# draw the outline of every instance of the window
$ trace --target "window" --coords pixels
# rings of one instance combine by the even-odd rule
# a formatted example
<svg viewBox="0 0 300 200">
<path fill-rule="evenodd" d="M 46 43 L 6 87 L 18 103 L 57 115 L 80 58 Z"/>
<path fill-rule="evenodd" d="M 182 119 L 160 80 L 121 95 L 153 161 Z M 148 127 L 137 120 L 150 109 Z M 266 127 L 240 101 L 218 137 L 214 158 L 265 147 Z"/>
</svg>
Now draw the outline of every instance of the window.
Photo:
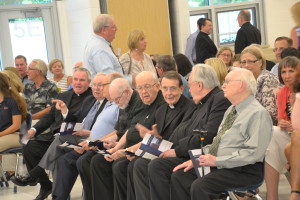
<svg viewBox="0 0 300 200">
<path fill-rule="evenodd" d="M 262 0 L 188 0 L 188 4 L 190 9 L 190 29 L 192 34 L 196 29 L 196 24 L 197 20 L 201 17 L 207 17 L 211 19 L 213 24 L 213 32 L 211 36 L 214 40 L 214 41 L 217 46 L 227 45 L 225 46 L 233 46 L 236 38 L 236 34 L 240 27 L 237 21 L 237 17 L 240 10 L 246 9 L 251 12 L 251 24 L 255 26 L 263 32 L 262 22 L 263 20 L 259 8 L 262 9 Z M 264 43 L 264 35 L 262 35 L 262 40 Z M 202 14 L 206 12 L 208 14 Z"/>
<path fill-rule="evenodd" d="M 0 3 L 0 5 L 18 5 L 33 4 L 46 3 L 50 3 L 53 1 L 51 0 L 1 0 Z"/>
<path fill-rule="evenodd" d="M 225 45 L 234 43 L 235 42 L 236 34 L 239 29 L 240 28 L 238 23 L 237 22 L 237 17 L 240 10 L 234 10 L 232 11 L 224 11 L 218 12 L 216 13 L 217 17 L 218 39 L 219 39 L 218 43 L 221 45 Z M 253 7 L 252 9 L 248 9 L 250 12 L 252 17 L 251 22 L 255 27 L 256 25 L 256 24 L 254 20 L 255 12 L 254 13 L 255 9 Z"/>
<path fill-rule="evenodd" d="M 195 15 L 191 15 L 190 18 L 190 27 L 191 33 L 195 32 L 197 29 L 197 22 L 199 18 L 208 18 L 208 15 L 206 14 L 199 14 Z"/>
<path fill-rule="evenodd" d="M 206 6 L 215 5 L 227 4 L 234 3 L 244 2 L 255 1 L 253 0 L 188 0 L 189 9 L 190 8 L 194 8 Z"/>
</svg>

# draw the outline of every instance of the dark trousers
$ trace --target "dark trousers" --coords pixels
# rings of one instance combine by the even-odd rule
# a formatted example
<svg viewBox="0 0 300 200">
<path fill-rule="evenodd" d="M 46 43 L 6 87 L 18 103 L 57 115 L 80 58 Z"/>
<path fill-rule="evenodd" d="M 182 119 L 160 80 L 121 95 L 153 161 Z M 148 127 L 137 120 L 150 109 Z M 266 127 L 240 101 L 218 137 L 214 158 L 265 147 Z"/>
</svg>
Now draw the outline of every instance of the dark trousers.
<svg viewBox="0 0 300 200">
<path fill-rule="evenodd" d="M 151 161 L 148 166 L 148 174 L 150 190 L 150 196 L 151 200 L 169 200 L 170 198 L 170 182 L 173 169 L 178 165 L 184 162 L 185 160 L 180 158 L 174 157 L 168 157 L 166 158 L 157 158 Z M 139 186 L 135 185 L 135 188 Z"/>
<path fill-rule="evenodd" d="M 92 194 L 92 184 L 90 168 L 91 161 L 93 157 L 94 156 L 98 154 L 93 151 L 88 151 L 78 159 L 76 165 L 77 165 L 77 169 L 80 175 L 84 191 L 84 194 L 85 200 L 91 200 L 93 199 Z"/>
<path fill-rule="evenodd" d="M 76 166 L 76 162 L 81 155 L 82 157 L 82 154 L 80 154 L 75 151 L 71 151 L 58 158 L 56 163 L 56 167 L 54 171 L 54 182 L 52 191 L 52 195 L 55 199 L 60 200 L 65 200 L 68 198 L 71 191 L 76 181 L 78 175 L 78 171 Z"/>
<path fill-rule="evenodd" d="M 41 186 L 41 189 L 46 190 L 50 189 L 52 186 L 52 184 L 49 178 L 44 169 L 38 166 L 38 165 L 51 143 L 52 142 L 47 141 L 29 140 L 29 142 L 23 148 L 23 155 L 26 165 L 28 171 L 31 177 L 40 179 L 39 180 L 39 182 Z"/>
<path fill-rule="evenodd" d="M 254 185 L 260 183 L 263 179 L 263 163 L 256 163 L 256 164 L 233 168 L 214 169 L 208 174 L 198 179 L 195 173 L 193 168 L 188 172 L 184 172 L 181 170 L 172 174 L 171 183 L 171 199 L 174 200 L 188 199 L 197 200 L 208 200 L 218 198 L 219 194 L 230 188 L 235 188 L 244 187 L 248 185 Z"/>
<path fill-rule="evenodd" d="M 115 161 L 114 162 L 112 167 L 113 171 L 114 191 L 114 200 L 126 200 L 127 198 L 127 176 L 128 166 L 130 162 L 126 157 L 122 157 Z"/>
<path fill-rule="evenodd" d="M 136 200 L 136 198 L 134 186 L 134 168 L 135 162 L 140 158 L 138 158 L 137 157 L 130 161 L 129 165 L 128 163 L 127 176 L 127 200 Z"/>
<path fill-rule="evenodd" d="M 94 156 L 93 157 L 91 161 L 90 172 L 91 170 L 92 185 L 92 189 L 93 199 L 96 200 L 100 199 L 103 200 L 113 200 L 114 198 L 114 190 L 113 181 L 112 166 L 114 162 L 110 162 L 106 161 L 103 155 L 99 154 Z"/>
<path fill-rule="evenodd" d="M 150 199 L 150 193 L 148 175 L 148 165 L 150 161 L 149 159 L 139 158 L 135 161 L 133 169 L 133 179 L 135 195 L 136 199 L 141 199 L 146 200 Z"/>
</svg>

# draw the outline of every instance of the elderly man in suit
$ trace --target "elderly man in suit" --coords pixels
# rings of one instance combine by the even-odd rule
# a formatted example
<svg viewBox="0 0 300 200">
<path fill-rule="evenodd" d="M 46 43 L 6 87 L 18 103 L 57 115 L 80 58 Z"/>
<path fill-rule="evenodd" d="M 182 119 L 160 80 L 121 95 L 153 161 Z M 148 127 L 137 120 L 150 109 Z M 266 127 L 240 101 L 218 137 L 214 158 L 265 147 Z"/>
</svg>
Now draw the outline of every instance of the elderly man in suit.
<svg viewBox="0 0 300 200">
<path fill-rule="evenodd" d="M 161 88 L 165 103 L 160 106 L 156 111 L 155 116 L 155 124 L 152 131 L 140 124 L 137 124 L 136 127 L 139 130 L 142 137 L 147 133 L 151 133 L 156 136 L 163 139 L 168 140 L 170 136 L 181 122 L 186 120 L 190 118 L 192 114 L 196 107 L 194 103 L 183 95 L 183 84 L 181 80 L 181 76 L 175 71 L 167 71 L 162 75 Z M 115 193 L 120 199 L 126 199 L 126 195 L 130 199 L 135 199 L 134 193 L 133 172 L 133 167 L 135 162 L 141 159 L 147 164 L 151 161 L 143 158 L 137 158 L 130 162 L 126 159 L 123 160 L 123 165 L 119 160 L 119 164 L 114 165 L 113 169 Z M 147 166 L 143 169 L 147 170 Z"/>
<path fill-rule="evenodd" d="M 151 199 L 158 199 L 162 200 L 166 199 L 170 199 L 170 181 L 173 168 L 184 161 L 189 159 L 188 150 L 200 148 L 200 135 L 198 132 L 194 132 L 195 129 L 202 130 L 206 130 L 207 134 L 204 141 L 204 144 L 210 144 L 213 137 L 217 134 L 217 129 L 221 121 L 226 110 L 230 105 L 229 101 L 224 96 L 223 91 L 219 88 L 220 84 L 217 77 L 216 73 L 213 68 L 208 65 L 203 64 L 199 64 L 194 66 L 189 79 L 190 91 L 196 105 L 196 109 L 191 117 L 187 120 L 181 122 L 170 136 L 168 140 L 174 143 L 173 148 L 162 153 L 159 158 L 152 160 L 145 168 L 145 160 L 139 159 L 134 166 L 134 184 L 136 199 Z"/>
<path fill-rule="evenodd" d="M 217 136 L 215 136 L 211 145 L 206 145 L 203 149 L 205 155 L 199 156 L 199 165 L 210 166 L 211 172 L 201 177 L 197 177 L 193 168 L 192 162 L 188 161 L 176 167 L 171 178 L 171 200 L 189 199 L 196 200 L 208 200 L 218 198 L 218 194 L 222 193 L 229 189 L 244 187 L 251 185 L 259 184 L 263 180 L 264 174 L 263 170 L 264 166 L 263 162 L 268 145 L 271 139 L 273 124 L 269 113 L 254 97 L 256 90 L 256 81 L 253 75 L 250 71 L 243 69 L 237 69 L 229 73 L 226 77 L 223 85 L 224 95 L 232 104 L 226 112 L 218 130 Z M 160 183 L 156 180 L 159 188 Z"/>
<path fill-rule="evenodd" d="M 52 188 L 52 184 L 44 170 L 40 167 L 38 165 L 51 143 L 54 137 L 54 134 L 59 132 L 60 127 L 63 121 L 63 117 L 60 110 L 57 110 L 54 105 L 53 105 L 49 113 L 39 120 L 39 122 L 31 128 L 28 132 L 28 138 L 31 138 L 27 144 L 27 145 L 23 147 L 23 154 L 29 175 L 28 177 L 12 177 L 12 181 L 16 184 L 21 186 L 30 185 L 34 185 L 38 182 L 40 183 L 41 187 L 39 195 L 36 198 L 36 200 L 45 199 L 51 192 Z M 74 69 L 73 80 L 73 90 L 69 91 L 59 94 L 58 99 L 63 101 L 68 107 L 70 113 L 74 113 L 80 110 L 82 103 L 87 96 L 91 95 L 91 89 L 89 88 L 90 80 L 90 73 L 86 69 L 82 68 Z"/>
</svg>

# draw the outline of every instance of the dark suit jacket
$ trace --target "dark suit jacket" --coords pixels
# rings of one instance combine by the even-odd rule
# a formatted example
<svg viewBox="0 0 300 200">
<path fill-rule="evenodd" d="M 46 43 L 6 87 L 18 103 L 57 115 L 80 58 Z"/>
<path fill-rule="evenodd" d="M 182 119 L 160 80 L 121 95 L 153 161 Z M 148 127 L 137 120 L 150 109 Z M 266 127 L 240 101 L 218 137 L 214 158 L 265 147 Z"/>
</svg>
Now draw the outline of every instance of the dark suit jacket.
<svg viewBox="0 0 300 200">
<path fill-rule="evenodd" d="M 76 112 L 77 113 L 70 113 L 70 111 L 64 121 L 69 122 L 82 122 L 83 120 L 86 116 L 91 108 L 95 103 L 96 102 L 96 98 L 92 95 L 89 95 L 89 96 L 85 98 L 82 104 L 81 109 Z"/>
<path fill-rule="evenodd" d="M 217 48 L 213 41 L 210 38 L 207 33 L 202 32 L 200 31 L 196 39 L 195 49 L 196 51 L 196 62 L 199 63 L 204 63 L 205 60 L 212 57 L 215 57 L 217 53 Z"/>
<path fill-rule="evenodd" d="M 200 105 L 200 108 L 195 111 L 193 115 L 194 119 L 190 124 L 192 127 L 192 129 L 207 130 L 207 135 L 205 136 L 204 145 L 211 144 L 213 139 L 216 135 L 218 131 L 218 128 L 223 118 L 224 114 L 227 109 L 231 104 L 224 96 L 223 91 L 219 88 L 215 88 L 207 95 L 201 101 L 202 105 Z M 200 134 L 196 132 L 191 131 L 186 133 L 181 133 L 176 136 L 177 143 L 175 145 L 175 150 L 177 157 L 182 157 L 189 158 L 188 150 L 195 149 L 200 149 L 201 145 L 200 140 Z"/>
<path fill-rule="evenodd" d="M 248 22 L 244 24 L 243 24 L 237 33 L 235 43 L 235 54 L 241 53 L 245 47 L 246 47 L 254 43 L 257 44 L 261 44 L 261 34 L 259 30 Z"/>
<path fill-rule="evenodd" d="M 185 97 L 182 94 L 178 102 L 174 105 L 175 107 L 174 113 L 171 114 L 173 115 L 169 115 L 170 119 L 166 119 L 167 111 L 167 110 L 169 106 L 166 102 L 158 108 L 156 112 L 155 119 L 157 125 L 157 129 L 158 133 L 162 136 L 163 139 L 168 140 L 170 136 L 178 125 L 183 121 L 184 121 L 190 118 L 196 108 L 196 105 L 190 100 Z"/>
<path fill-rule="evenodd" d="M 40 119 L 36 125 L 33 127 L 37 130 L 35 136 L 36 140 L 47 141 L 51 141 L 53 138 L 53 134 L 57 133 L 58 132 L 63 121 L 63 117 L 60 110 L 57 110 L 53 104 L 50 112 Z M 68 108 L 71 103 L 74 92 L 73 90 L 71 91 L 67 91 L 63 93 L 59 94 L 57 99 L 61 100 L 68 106 Z M 83 99 L 90 95 L 91 91 L 90 87 L 87 91 L 82 94 L 81 95 Z M 42 133 L 48 129 L 49 128 L 50 130 L 44 133 Z M 79 102 L 82 104 L 83 100 Z"/>
</svg>

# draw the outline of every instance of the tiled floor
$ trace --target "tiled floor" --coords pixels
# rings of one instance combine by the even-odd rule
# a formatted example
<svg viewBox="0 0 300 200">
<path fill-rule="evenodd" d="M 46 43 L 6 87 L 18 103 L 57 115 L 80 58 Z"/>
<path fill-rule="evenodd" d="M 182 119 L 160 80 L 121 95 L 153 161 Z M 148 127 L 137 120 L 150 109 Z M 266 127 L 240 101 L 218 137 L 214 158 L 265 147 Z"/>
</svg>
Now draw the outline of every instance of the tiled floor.
<svg viewBox="0 0 300 200">
<path fill-rule="evenodd" d="M 13 185 L 10 181 L 10 185 L 9 188 L 0 188 L 0 200 L 31 200 L 35 198 L 39 191 L 39 186 L 29 187 L 31 186 L 23 187 L 18 187 L 18 191 L 15 195 L 13 192 Z M 280 181 L 280 185 L 279 189 L 280 193 L 279 198 L 281 200 L 287 200 L 290 192 L 290 186 L 285 177 L 281 175 Z M 80 200 L 82 196 L 82 187 L 80 179 L 78 178 L 74 187 L 71 193 L 71 200 Z M 266 193 L 265 185 L 261 185 L 263 186 L 260 189 L 260 195 L 263 199 L 267 199 L 264 197 L 266 197 L 265 193 Z M 49 200 L 52 197 L 48 197 Z"/>
</svg>

